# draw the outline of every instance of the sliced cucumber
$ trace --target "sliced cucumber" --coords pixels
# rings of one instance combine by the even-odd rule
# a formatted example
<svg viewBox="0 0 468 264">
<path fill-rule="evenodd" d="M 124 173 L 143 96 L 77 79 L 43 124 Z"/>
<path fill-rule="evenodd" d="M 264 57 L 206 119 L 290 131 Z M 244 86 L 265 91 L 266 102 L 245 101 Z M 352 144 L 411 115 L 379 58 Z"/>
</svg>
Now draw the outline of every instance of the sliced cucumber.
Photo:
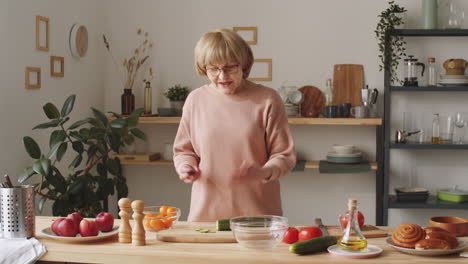
<svg viewBox="0 0 468 264">
<path fill-rule="evenodd" d="M 217 231 L 230 231 L 230 219 L 223 219 L 221 220 L 217 220 L 216 223 L 216 227 Z"/>
<path fill-rule="evenodd" d="M 290 252 L 295 253 L 301 255 L 314 253 L 326 250 L 329 246 L 334 245 L 337 243 L 337 239 L 335 237 L 331 236 L 323 236 L 321 237 L 313 238 L 309 240 L 298 242 L 295 243 L 290 245 L 289 250 Z"/>
</svg>

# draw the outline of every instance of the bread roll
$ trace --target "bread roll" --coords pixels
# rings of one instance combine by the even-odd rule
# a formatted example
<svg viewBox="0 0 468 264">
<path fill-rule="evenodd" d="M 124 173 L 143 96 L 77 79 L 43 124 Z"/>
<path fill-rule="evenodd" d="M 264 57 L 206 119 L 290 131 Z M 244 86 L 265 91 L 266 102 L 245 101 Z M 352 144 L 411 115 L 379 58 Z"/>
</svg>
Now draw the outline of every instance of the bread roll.
<svg viewBox="0 0 468 264">
<path fill-rule="evenodd" d="M 426 235 L 432 232 L 444 232 L 449 233 L 448 231 L 439 227 L 428 227 L 424 228 L 424 230 L 426 234 Z"/>
<path fill-rule="evenodd" d="M 395 229 L 392 233 L 392 240 L 394 245 L 407 248 L 415 248 L 415 244 L 420 240 L 424 239 L 425 235 L 423 228 L 418 225 L 410 223 L 404 223 L 395 228 Z"/>
<path fill-rule="evenodd" d="M 431 239 L 425 239 L 418 241 L 415 245 L 415 249 L 419 250 L 438 249 L 444 249 L 442 250 L 450 249 L 449 243 L 447 241 L 440 239 L 433 238 Z"/>
<path fill-rule="evenodd" d="M 458 241 L 456 237 L 452 234 L 448 232 L 442 232 L 435 231 L 427 233 L 426 234 L 425 239 L 438 239 L 446 241 L 448 244 L 450 249 L 453 249 L 458 247 Z"/>
</svg>

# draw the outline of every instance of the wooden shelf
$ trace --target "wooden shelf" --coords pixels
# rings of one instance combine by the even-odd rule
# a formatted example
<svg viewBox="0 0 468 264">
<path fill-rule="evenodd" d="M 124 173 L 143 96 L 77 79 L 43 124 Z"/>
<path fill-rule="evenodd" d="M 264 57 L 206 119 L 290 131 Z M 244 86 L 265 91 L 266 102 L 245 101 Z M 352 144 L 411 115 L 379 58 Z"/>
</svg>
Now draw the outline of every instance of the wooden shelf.
<svg viewBox="0 0 468 264">
<path fill-rule="evenodd" d="M 370 126 L 375 126 L 382 125 L 382 118 L 364 118 L 360 119 L 354 118 L 317 118 L 295 117 L 289 117 L 288 120 L 289 124 L 294 125 L 347 125 Z M 179 124 L 181 117 L 165 117 L 151 116 L 147 117 L 143 116 L 139 118 L 139 123 L 144 124 Z M 110 119 L 114 119 L 112 116 Z"/>
<path fill-rule="evenodd" d="M 468 149 L 468 144 L 432 144 L 428 143 L 420 144 L 415 144 L 409 143 L 401 144 L 391 143 L 389 148 L 396 149 L 424 149 L 435 150 L 439 149 L 444 150 L 465 149 Z"/>
<path fill-rule="evenodd" d="M 163 160 L 151 161 L 137 161 L 125 160 L 121 160 L 121 164 L 124 165 L 156 165 L 154 166 L 163 165 L 173 165 L 172 161 Z M 305 164 L 304 168 L 309 169 L 318 169 L 319 167 L 319 163 L 318 159 L 313 161 L 306 161 Z M 377 170 L 377 162 L 372 161 L 371 163 L 370 161 L 371 169 L 372 170 Z"/>
<path fill-rule="evenodd" d="M 411 86 L 390 86 L 390 91 L 395 92 L 407 91 L 410 92 L 468 92 L 468 85 L 466 86 L 421 86 L 417 87 Z"/>
</svg>

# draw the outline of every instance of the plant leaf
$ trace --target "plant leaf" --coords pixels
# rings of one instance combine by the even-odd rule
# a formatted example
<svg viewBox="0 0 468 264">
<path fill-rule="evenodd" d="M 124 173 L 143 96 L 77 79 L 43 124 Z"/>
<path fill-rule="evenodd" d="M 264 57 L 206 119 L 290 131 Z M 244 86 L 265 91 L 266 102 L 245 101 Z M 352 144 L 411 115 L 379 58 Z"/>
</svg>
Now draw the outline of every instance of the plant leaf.
<svg viewBox="0 0 468 264">
<path fill-rule="evenodd" d="M 38 209 L 40 213 L 42 213 L 43 207 L 47 199 L 46 197 L 42 196 L 39 201 L 38 205 Z"/>
<path fill-rule="evenodd" d="M 43 175 L 48 175 L 50 171 L 51 163 L 50 159 L 42 158 L 40 160 L 42 168 L 42 170 L 43 170 L 45 174 Z"/>
<path fill-rule="evenodd" d="M 74 141 L 73 143 L 72 141 L 72 146 L 75 151 L 81 154 L 83 153 L 84 149 L 83 143 L 79 141 Z"/>
<path fill-rule="evenodd" d="M 61 145 L 61 143 L 59 142 L 55 144 L 50 150 L 46 157 L 49 159 L 51 159 L 57 152 Z"/>
<path fill-rule="evenodd" d="M 121 174 L 121 167 L 120 162 L 117 157 L 113 159 L 108 159 L 107 162 L 107 168 L 110 173 L 116 176 L 120 176 Z"/>
<path fill-rule="evenodd" d="M 75 168 L 79 166 L 82 160 L 82 156 L 80 153 L 79 156 L 78 154 L 69 166 L 69 168 Z"/>
<path fill-rule="evenodd" d="M 57 161 L 61 161 L 62 158 L 66 152 L 68 144 L 67 142 L 63 142 L 62 144 L 61 142 L 59 149 L 58 147 L 57 156 L 56 154 Z"/>
<path fill-rule="evenodd" d="M 76 96 L 77 95 L 70 95 L 66 100 L 64 103 L 63 108 L 62 106 L 61 113 L 62 117 L 66 117 L 72 111 L 74 104 Z"/>
<path fill-rule="evenodd" d="M 103 124 L 106 126 L 107 126 L 108 122 L 108 120 L 106 116 L 100 111 L 94 108 L 91 108 L 93 112 L 95 117 Z"/>
<path fill-rule="evenodd" d="M 144 113 L 144 109 L 142 108 L 138 108 L 140 109 L 137 109 L 129 115 L 126 119 L 129 127 L 133 127 L 137 125 L 138 124 L 138 120 L 140 116 Z"/>
<path fill-rule="evenodd" d="M 110 126 L 113 128 L 118 128 L 116 129 L 123 128 L 124 128 L 128 126 L 127 121 L 128 120 L 122 119 L 116 119 L 111 121 Z"/>
<path fill-rule="evenodd" d="M 33 164 L 33 168 L 34 172 L 36 172 L 38 174 L 45 176 L 47 175 L 44 171 L 42 166 L 41 159 L 36 160 Z"/>
<path fill-rule="evenodd" d="M 32 176 L 35 174 L 35 173 L 32 167 L 28 167 L 26 168 L 25 168 L 23 172 L 19 178 L 18 177 L 18 182 L 21 183 L 25 182 L 27 180 Z"/>
<path fill-rule="evenodd" d="M 28 136 L 24 136 L 26 137 L 23 137 L 23 143 L 27 153 L 28 153 L 31 158 L 35 159 L 39 159 L 41 156 L 41 151 L 38 145 L 34 139 Z"/>
<path fill-rule="evenodd" d="M 51 103 L 48 103 L 43 106 L 43 109 L 46 115 L 49 119 L 56 119 L 54 120 L 60 119 L 60 113 L 55 105 Z"/>
<path fill-rule="evenodd" d="M 38 129 L 43 129 L 52 127 L 56 127 L 60 124 L 60 120 L 55 120 L 45 123 L 40 124 L 34 127 L 33 126 L 33 130 Z"/>
<path fill-rule="evenodd" d="M 66 138 L 66 133 L 62 130 L 57 130 L 53 131 L 50 137 L 49 143 L 49 147 L 51 148 L 55 145 L 60 142 L 63 142 Z"/>
<path fill-rule="evenodd" d="M 80 120 L 72 124 L 68 129 L 71 130 L 69 129 L 74 129 L 84 124 L 89 123 L 91 118 L 87 118 Z"/>
<path fill-rule="evenodd" d="M 71 184 L 69 188 L 69 192 L 74 195 L 79 194 L 85 185 L 85 183 L 79 178 Z"/>
<path fill-rule="evenodd" d="M 129 130 L 131 131 L 130 132 L 136 137 L 146 141 L 147 139 L 147 138 L 144 132 L 137 128 L 133 128 Z"/>
</svg>

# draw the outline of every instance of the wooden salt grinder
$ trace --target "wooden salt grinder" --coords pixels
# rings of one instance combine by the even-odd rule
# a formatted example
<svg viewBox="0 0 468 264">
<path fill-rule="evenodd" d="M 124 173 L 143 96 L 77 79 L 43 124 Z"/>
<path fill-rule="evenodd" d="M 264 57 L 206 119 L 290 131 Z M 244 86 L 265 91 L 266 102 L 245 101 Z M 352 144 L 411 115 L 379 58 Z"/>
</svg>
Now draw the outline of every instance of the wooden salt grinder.
<svg viewBox="0 0 468 264">
<path fill-rule="evenodd" d="M 132 236 L 132 229 L 130 225 L 129 221 L 131 214 L 130 215 L 131 202 L 132 201 L 127 198 L 122 198 L 118 201 L 118 205 L 120 209 L 119 215 L 122 219 L 121 224 L 119 228 L 119 237 L 118 241 L 121 243 L 131 243 L 132 239 L 131 234 Z"/>
<path fill-rule="evenodd" d="M 143 214 L 144 206 L 144 202 L 141 200 L 136 200 L 131 203 L 131 206 L 134 212 L 132 216 L 134 220 L 134 226 L 132 232 L 132 245 L 137 246 L 141 246 L 145 245 L 145 230 L 143 226 L 143 220 L 144 216 Z"/>
</svg>

